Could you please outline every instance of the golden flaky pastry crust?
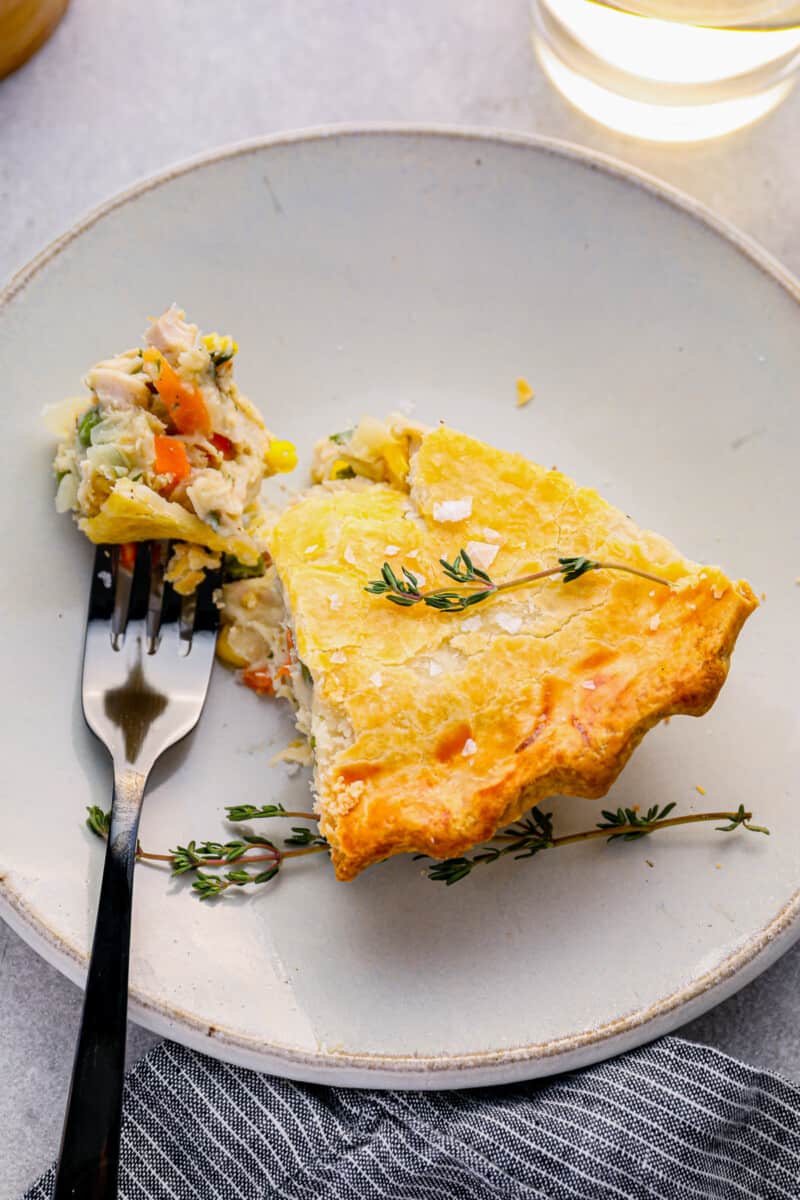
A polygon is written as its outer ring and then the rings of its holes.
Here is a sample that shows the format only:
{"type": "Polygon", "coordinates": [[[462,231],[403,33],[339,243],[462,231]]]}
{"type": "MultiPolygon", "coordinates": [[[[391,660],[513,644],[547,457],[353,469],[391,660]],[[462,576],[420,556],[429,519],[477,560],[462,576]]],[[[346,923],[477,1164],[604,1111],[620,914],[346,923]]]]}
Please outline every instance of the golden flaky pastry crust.
{"type": "Polygon", "coordinates": [[[245,563],[254,563],[259,555],[259,544],[246,533],[220,535],[206,523],[177,503],[171,502],[143,484],[124,478],[115,483],[114,487],[96,514],[90,517],[81,517],[78,522],[80,528],[94,544],[131,542],[155,539],[173,540],[204,546],[211,550],[229,552],[245,563]]]}
{"type": "Polygon", "coordinates": [[[412,851],[440,858],[461,854],[550,794],[561,792],[591,798],[604,795],[647,730],[668,714],[703,714],[724,682],[736,636],[757,602],[747,582],[733,583],[718,569],[684,560],[667,540],[641,529],[592,490],[578,487],[565,476],[442,427],[425,435],[412,465],[410,496],[383,484],[314,487],[284,512],[273,531],[272,552],[293,616],[298,654],[313,676],[319,812],[338,878],[346,880],[386,856],[412,851]],[[670,579],[671,589],[619,572],[594,571],[566,585],[559,577],[490,599],[465,613],[447,614],[423,607],[399,608],[363,590],[386,560],[411,567],[430,586],[441,582],[440,556],[451,560],[469,542],[497,548],[490,572],[497,581],[556,564],[559,556],[582,555],[634,565],[670,579]],[[471,500],[470,517],[455,522],[434,519],[460,510],[471,500]]]}

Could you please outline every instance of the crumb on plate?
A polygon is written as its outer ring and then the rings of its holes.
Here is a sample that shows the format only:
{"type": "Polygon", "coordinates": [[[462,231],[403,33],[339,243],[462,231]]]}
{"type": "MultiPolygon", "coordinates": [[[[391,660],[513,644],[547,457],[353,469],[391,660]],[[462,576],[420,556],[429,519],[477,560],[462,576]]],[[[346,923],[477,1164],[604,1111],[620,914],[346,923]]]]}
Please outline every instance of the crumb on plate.
{"type": "Polygon", "coordinates": [[[523,377],[519,377],[516,381],[517,398],[516,403],[518,408],[525,407],[533,399],[535,394],[527,380],[523,377]]]}

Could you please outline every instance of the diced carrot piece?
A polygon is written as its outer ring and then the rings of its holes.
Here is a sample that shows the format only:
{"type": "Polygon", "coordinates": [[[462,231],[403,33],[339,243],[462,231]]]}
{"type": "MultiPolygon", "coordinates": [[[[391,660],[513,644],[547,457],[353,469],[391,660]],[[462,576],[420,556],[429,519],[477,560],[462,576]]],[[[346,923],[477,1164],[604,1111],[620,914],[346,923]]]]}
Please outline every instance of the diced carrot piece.
{"type": "Polygon", "coordinates": [[[285,661],[278,669],[276,673],[279,678],[285,678],[291,676],[292,664],[292,654],[294,645],[291,630],[286,629],[286,638],[287,656],[285,661]]]}
{"type": "Polygon", "coordinates": [[[169,474],[173,476],[174,481],[178,482],[188,477],[191,469],[184,444],[178,439],[173,437],[157,435],[154,439],[155,451],[155,470],[157,474],[169,474]]]}
{"type": "Polygon", "coordinates": [[[271,676],[269,672],[266,668],[261,667],[259,668],[250,668],[242,673],[242,682],[252,690],[261,695],[269,695],[274,694],[274,688],[271,676]]]}
{"type": "Polygon", "coordinates": [[[199,390],[182,380],[168,361],[162,355],[159,360],[159,373],[155,380],[155,386],[168,411],[171,421],[180,433],[189,434],[197,433],[207,436],[211,433],[210,417],[204,400],[199,390]]]}
{"type": "Polygon", "coordinates": [[[235,449],[232,441],[224,435],[217,433],[213,433],[209,440],[222,455],[226,459],[232,459],[235,455],[235,449]]]}
{"type": "Polygon", "coordinates": [[[125,569],[133,571],[135,566],[137,549],[135,543],[121,543],[119,549],[119,564],[125,569]]]}

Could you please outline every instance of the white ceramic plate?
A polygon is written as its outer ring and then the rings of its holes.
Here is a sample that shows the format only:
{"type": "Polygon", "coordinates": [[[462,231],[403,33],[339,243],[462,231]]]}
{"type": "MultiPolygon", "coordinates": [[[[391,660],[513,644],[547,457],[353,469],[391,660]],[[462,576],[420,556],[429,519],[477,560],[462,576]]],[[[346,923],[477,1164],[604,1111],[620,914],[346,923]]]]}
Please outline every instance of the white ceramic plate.
{"type": "MultiPolygon", "coordinates": [[[[0,360],[3,364],[0,502],[6,525],[2,602],[4,789],[0,843],[0,911],[20,933],[74,980],[84,976],[103,850],[81,823],[87,804],[108,805],[109,763],[80,718],[78,679],[90,549],[54,508],[41,406],[78,390],[80,376],[95,358],[137,342],[145,318],[176,298],[203,327],[234,332],[241,344],[238,377],[277,431],[304,444],[366,412],[382,413],[409,401],[427,423],[443,418],[477,436],[559,466],[701,560],[718,561],[769,597],[742,634],[728,683],[710,715],[678,719],[648,735],[611,795],[612,805],[676,801],[681,809],[751,807],[773,831],[771,839],[694,827],[630,844],[596,842],[486,869],[450,890],[427,881],[411,859],[390,861],[347,885],[336,883],[325,859],[310,859],[256,896],[200,905],[184,882],[154,870],[137,870],[132,967],[132,1016],[143,1024],[222,1058],[300,1078],[358,1085],[444,1087],[507,1081],[576,1067],[635,1045],[688,1020],[747,982],[785,950],[798,933],[800,808],[797,791],[800,564],[796,496],[800,322],[797,286],[767,257],[683,199],[605,159],[547,141],[442,131],[330,131],[239,147],[178,169],[115,200],[45,252],[11,284],[0,312],[0,360]],[[531,406],[515,407],[515,377],[523,375],[537,390],[531,406]]],[[[149,849],[224,834],[224,803],[308,802],[307,782],[267,763],[293,732],[287,712],[254,697],[217,669],[200,731],[160,764],[146,802],[141,839],[149,849]]],[[[591,825],[601,804],[561,799],[553,803],[561,828],[591,825]]]]}

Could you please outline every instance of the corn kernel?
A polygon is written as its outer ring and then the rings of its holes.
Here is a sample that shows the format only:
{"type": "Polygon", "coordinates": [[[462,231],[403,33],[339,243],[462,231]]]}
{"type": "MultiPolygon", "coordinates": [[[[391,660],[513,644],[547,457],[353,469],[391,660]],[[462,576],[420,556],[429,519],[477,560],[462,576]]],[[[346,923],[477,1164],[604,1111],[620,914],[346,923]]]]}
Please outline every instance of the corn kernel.
{"type": "Polygon", "coordinates": [[[229,335],[220,335],[219,333],[213,332],[202,337],[202,343],[210,355],[215,356],[224,361],[233,357],[238,351],[238,343],[229,335]]]}
{"type": "Polygon", "coordinates": [[[295,446],[289,441],[274,438],[270,443],[265,458],[266,464],[276,473],[289,473],[297,466],[297,452],[295,446]]]}
{"type": "Polygon", "coordinates": [[[333,480],[351,478],[355,473],[352,467],[345,458],[337,458],[331,465],[329,478],[333,480]]]}
{"type": "Polygon", "coordinates": [[[390,443],[383,448],[383,454],[389,476],[390,482],[397,488],[403,487],[409,471],[409,464],[407,456],[398,445],[390,443]]]}
{"type": "Polygon", "coordinates": [[[247,660],[235,651],[232,646],[230,640],[230,626],[225,625],[221,630],[218,637],[216,649],[217,656],[228,665],[237,668],[243,668],[247,666],[247,660]]]}

